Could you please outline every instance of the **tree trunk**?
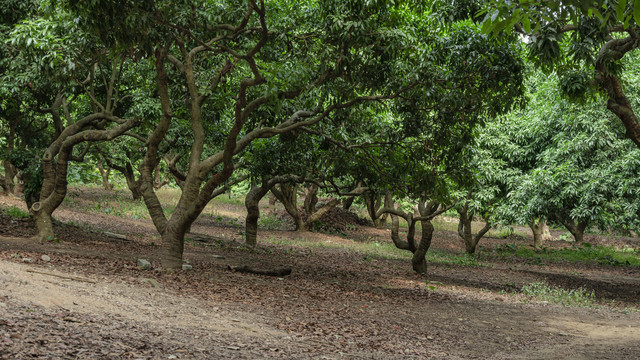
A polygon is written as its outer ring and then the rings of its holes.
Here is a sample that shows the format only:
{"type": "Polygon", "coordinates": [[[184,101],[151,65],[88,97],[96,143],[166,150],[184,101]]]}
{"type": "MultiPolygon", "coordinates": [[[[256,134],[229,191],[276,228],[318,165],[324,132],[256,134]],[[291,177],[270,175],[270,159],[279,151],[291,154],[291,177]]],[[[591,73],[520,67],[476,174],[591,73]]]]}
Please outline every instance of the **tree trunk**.
{"type": "Polygon", "coordinates": [[[406,220],[408,224],[407,240],[405,241],[400,238],[399,233],[399,219],[397,215],[392,214],[391,216],[392,222],[391,237],[394,244],[398,249],[407,250],[414,252],[416,251],[415,240],[414,241],[415,231],[415,222],[413,221],[413,217],[411,213],[407,214],[405,221],[406,220]]]}
{"type": "Polygon", "coordinates": [[[245,225],[245,237],[247,245],[254,247],[257,245],[258,220],[260,215],[259,204],[260,200],[269,192],[270,188],[261,186],[259,187],[252,187],[245,197],[245,205],[247,209],[247,213],[245,225]]]}
{"type": "Polygon", "coordinates": [[[277,199],[276,197],[273,193],[269,193],[268,199],[268,203],[270,207],[276,206],[275,205],[277,201],[277,199]]]}
{"type": "Polygon", "coordinates": [[[183,262],[182,258],[184,250],[184,235],[187,230],[179,230],[176,228],[171,228],[168,226],[166,230],[162,235],[161,238],[163,250],[162,257],[162,266],[166,269],[181,269],[183,262]]]}
{"type": "Polygon", "coordinates": [[[111,170],[111,168],[109,168],[105,169],[103,165],[99,162],[98,162],[97,166],[101,175],[102,179],[103,188],[106,190],[112,190],[114,186],[113,184],[109,183],[109,178],[111,170]]]}
{"type": "Polygon", "coordinates": [[[465,250],[467,254],[471,254],[475,253],[477,243],[476,243],[472,233],[472,218],[466,209],[458,210],[460,217],[458,227],[458,235],[463,239],[465,246],[465,250]]]}
{"type": "Polygon", "coordinates": [[[342,206],[344,210],[349,210],[351,207],[355,199],[355,197],[350,197],[343,200],[343,204],[342,206]]]}
{"type": "Polygon", "coordinates": [[[127,163],[126,170],[123,174],[126,180],[128,188],[131,192],[133,200],[140,200],[142,197],[142,193],[140,187],[140,183],[136,181],[134,172],[131,164],[127,163]]]}
{"type": "MultiPolygon", "coordinates": [[[[626,135],[635,143],[636,147],[640,148],[640,124],[631,104],[624,92],[622,82],[618,76],[609,73],[607,68],[609,63],[599,58],[596,62],[596,69],[599,73],[600,87],[606,91],[609,98],[607,102],[607,108],[619,118],[623,124],[626,130],[626,135]]],[[[625,53],[619,52],[616,57],[621,58],[625,53]]],[[[614,50],[610,49],[608,53],[612,53],[614,50]]]]}
{"type": "Polygon", "coordinates": [[[318,201],[318,195],[317,197],[318,190],[318,186],[315,184],[310,184],[304,188],[305,193],[304,208],[307,216],[311,216],[315,212],[318,201]]]}
{"type": "Polygon", "coordinates": [[[540,219],[533,219],[530,223],[529,225],[533,233],[534,245],[535,248],[539,248],[543,246],[544,240],[543,235],[544,225],[545,223],[543,218],[538,218],[540,219]]]}
{"type": "Polygon", "coordinates": [[[309,231],[298,210],[297,203],[297,184],[284,184],[280,184],[279,189],[273,188],[272,192],[284,206],[286,211],[292,218],[294,222],[295,230],[301,232],[309,231]]]}
{"type": "Polygon", "coordinates": [[[463,208],[458,210],[460,217],[458,228],[458,234],[463,240],[465,244],[465,249],[466,253],[470,255],[475,253],[480,239],[490,230],[491,226],[487,220],[484,226],[475,236],[472,232],[473,213],[469,213],[467,205],[463,208]]]}
{"type": "Polygon", "coordinates": [[[25,184],[22,173],[21,171],[17,171],[15,176],[17,181],[17,183],[14,188],[14,194],[18,195],[20,194],[24,194],[25,188],[25,184]]]}
{"type": "Polygon", "coordinates": [[[54,239],[55,235],[54,234],[51,213],[48,209],[43,209],[37,201],[31,208],[31,214],[36,226],[37,231],[36,238],[40,243],[54,239]]]}
{"type": "MultiPolygon", "coordinates": [[[[363,198],[367,207],[367,211],[375,227],[379,229],[386,227],[386,221],[388,214],[384,213],[379,215],[378,212],[383,204],[383,199],[382,194],[376,194],[370,191],[363,193],[363,198]]],[[[387,200],[385,196],[385,201],[387,200]]]]}
{"type": "Polygon", "coordinates": [[[305,229],[311,229],[316,221],[317,221],[325,214],[332,209],[337,206],[340,202],[339,198],[334,198],[324,205],[318,209],[316,209],[313,213],[309,215],[304,223],[305,229]]]}
{"type": "Polygon", "coordinates": [[[572,220],[565,220],[560,217],[560,221],[574,237],[574,241],[581,244],[584,240],[584,232],[587,226],[587,222],[579,222],[581,221],[576,222],[572,220]]]}
{"type": "Polygon", "coordinates": [[[160,174],[160,165],[158,164],[155,169],[154,172],[154,189],[157,190],[161,189],[163,187],[169,183],[169,180],[165,178],[164,180],[160,174]]]}
{"type": "Polygon", "coordinates": [[[543,241],[548,241],[553,240],[553,238],[550,232],[550,229],[548,225],[547,220],[546,218],[542,218],[543,222],[542,237],[543,241]]]}
{"type": "Polygon", "coordinates": [[[431,245],[434,228],[430,220],[425,220],[421,221],[422,229],[422,234],[420,243],[414,253],[412,259],[412,266],[414,271],[421,274],[427,274],[427,266],[426,255],[431,245]]]}
{"type": "Polygon", "coordinates": [[[15,190],[15,186],[14,179],[17,174],[16,170],[12,163],[8,159],[4,159],[3,165],[5,169],[5,173],[2,179],[2,183],[3,182],[2,186],[7,194],[13,194],[15,190]]]}

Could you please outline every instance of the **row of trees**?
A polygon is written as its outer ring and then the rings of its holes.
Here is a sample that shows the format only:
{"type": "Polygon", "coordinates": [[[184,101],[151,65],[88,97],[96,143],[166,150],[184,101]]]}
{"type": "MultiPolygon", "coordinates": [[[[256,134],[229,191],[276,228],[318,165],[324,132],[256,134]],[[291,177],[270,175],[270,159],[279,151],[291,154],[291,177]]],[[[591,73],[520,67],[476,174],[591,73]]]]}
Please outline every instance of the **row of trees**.
{"type": "MultiPolygon", "coordinates": [[[[594,104],[590,113],[566,103],[544,106],[560,97],[554,86],[537,75],[528,87],[531,107],[510,113],[515,105],[523,105],[526,98],[524,50],[519,36],[506,33],[496,36],[483,35],[475,7],[436,3],[429,8],[406,2],[352,0],[346,2],[248,1],[60,1],[6,1],[1,7],[1,105],[4,190],[12,193],[17,174],[26,185],[25,196],[41,242],[54,236],[50,217],[66,196],[69,161],[89,161],[123,173],[135,199],[141,196],[163,243],[163,267],[181,267],[185,233],[211,200],[242,180],[253,184],[247,195],[247,243],[256,244],[259,200],[271,192],[283,203],[301,232],[332,207],[362,195],[372,220],[381,226],[387,217],[392,218],[392,240],[398,247],[414,252],[413,269],[426,272],[425,255],[431,243],[433,218],[454,206],[460,214],[460,233],[470,253],[492,224],[511,222],[539,224],[547,219],[563,223],[579,240],[587,225],[635,227],[634,180],[598,182],[602,174],[635,174],[634,162],[621,160],[631,152],[619,131],[594,104]],[[167,170],[182,193],[174,211],[168,216],[157,196],[159,168],[167,170]],[[471,233],[471,219],[484,218],[489,224],[477,235],[471,233]],[[305,187],[304,217],[297,205],[297,187],[305,187]],[[409,224],[406,239],[400,238],[398,216],[409,224]],[[415,208],[394,206],[394,201],[415,199],[415,208]],[[419,242],[414,239],[418,221],[423,231],[419,242]],[[318,193],[332,199],[318,205],[318,193]],[[573,143],[554,134],[561,129],[566,139],[584,141],[573,143]],[[543,192],[536,185],[548,183],[543,192]],[[581,174],[589,170],[591,181],[581,174]]],[[[508,14],[518,30],[524,18],[502,7],[485,18],[485,30],[508,14]]]]}

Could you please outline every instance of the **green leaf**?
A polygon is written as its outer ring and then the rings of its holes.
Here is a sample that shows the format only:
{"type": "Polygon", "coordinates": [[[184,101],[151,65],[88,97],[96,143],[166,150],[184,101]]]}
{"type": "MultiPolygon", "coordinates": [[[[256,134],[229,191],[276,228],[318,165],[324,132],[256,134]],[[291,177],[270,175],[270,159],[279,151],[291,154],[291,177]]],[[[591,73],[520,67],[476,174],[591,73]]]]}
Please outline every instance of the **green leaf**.
{"type": "Polygon", "coordinates": [[[491,16],[491,21],[494,22],[497,18],[500,12],[498,9],[494,11],[491,16]]]}
{"type": "Polygon", "coordinates": [[[619,0],[618,4],[617,4],[615,9],[616,11],[617,20],[620,22],[624,21],[624,13],[626,6],[626,0],[619,0]]]}
{"type": "Polygon", "coordinates": [[[531,29],[531,26],[530,21],[527,15],[525,14],[522,18],[521,20],[523,28],[524,28],[525,32],[530,33],[531,29]]]}
{"type": "MultiPolygon", "coordinates": [[[[593,14],[601,21],[603,21],[603,17],[599,10],[595,8],[593,10],[593,14]]],[[[635,0],[637,1],[639,0],[635,0]]]]}
{"type": "Polygon", "coordinates": [[[633,12],[634,19],[636,23],[636,24],[640,24],[640,0],[636,0],[634,1],[633,12]]]}

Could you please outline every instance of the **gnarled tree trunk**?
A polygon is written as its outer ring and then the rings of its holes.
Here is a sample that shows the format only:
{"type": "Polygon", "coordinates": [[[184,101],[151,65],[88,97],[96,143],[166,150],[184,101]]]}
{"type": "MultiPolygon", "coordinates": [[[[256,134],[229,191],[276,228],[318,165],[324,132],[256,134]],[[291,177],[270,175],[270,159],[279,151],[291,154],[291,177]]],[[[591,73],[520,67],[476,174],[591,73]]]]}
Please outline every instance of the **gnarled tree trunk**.
{"type": "Polygon", "coordinates": [[[308,231],[307,225],[300,214],[298,210],[297,203],[297,184],[292,184],[282,183],[277,188],[275,187],[271,189],[272,192],[276,197],[284,206],[286,211],[292,218],[294,222],[295,230],[301,232],[308,231]]]}
{"type": "Polygon", "coordinates": [[[488,221],[485,221],[485,225],[483,227],[478,233],[474,235],[472,231],[473,212],[469,211],[467,202],[464,207],[457,210],[460,216],[458,227],[458,234],[463,240],[465,244],[465,250],[467,254],[474,254],[476,250],[477,245],[482,237],[490,230],[491,226],[488,221]]]}
{"type": "Polygon", "coordinates": [[[383,201],[387,202],[388,200],[386,195],[383,200],[382,194],[376,193],[370,191],[363,194],[363,198],[365,202],[369,216],[373,222],[375,227],[379,229],[385,227],[388,214],[386,213],[379,214],[378,212],[383,205],[383,201]]]}
{"type": "Polygon", "coordinates": [[[246,244],[253,247],[257,245],[258,220],[260,216],[259,201],[269,192],[270,188],[265,186],[252,187],[245,197],[245,205],[247,209],[247,214],[245,224],[245,238],[246,244]]]}
{"type": "MultiPolygon", "coordinates": [[[[412,263],[412,267],[414,271],[423,274],[427,274],[427,267],[426,256],[431,244],[434,228],[431,220],[452,207],[451,206],[443,207],[436,201],[429,201],[422,199],[418,204],[418,208],[419,216],[414,217],[413,212],[404,212],[396,209],[392,206],[387,206],[379,211],[387,213],[391,216],[392,222],[392,229],[391,234],[392,240],[397,248],[413,252],[412,263]],[[408,224],[407,241],[401,239],[399,235],[399,222],[398,217],[404,218],[408,224]],[[416,245],[415,238],[415,225],[417,221],[421,221],[422,230],[420,242],[416,245]]],[[[387,205],[392,205],[390,200],[387,205]]]]}
{"type": "Polygon", "coordinates": [[[98,162],[97,167],[101,175],[103,187],[106,190],[113,190],[114,186],[114,185],[109,182],[110,172],[111,174],[111,168],[109,167],[105,168],[102,164],[102,163],[98,162]]]}
{"type": "Polygon", "coordinates": [[[318,185],[312,183],[304,187],[305,197],[303,205],[306,213],[310,217],[316,210],[316,206],[318,202],[318,189],[319,189],[318,185]]]}
{"type": "Polygon", "coordinates": [[[245,230],[246,244],[250,246],[256,246],[257,242],[258,222],[260,214],[259,205],[260,200],[277,184],[286,181],[300,181],[299,177],[292,175],[285,175],[281,176],[278,176],[263,182],[262,186],[253,186],[245,197],[245,205],[247,209],[247,215],[245,223],[245,230]]]}
{"type": "Polygon", "coordinates": [[[557,216],[558,221],[560,221],[574,237],[574,241],[581,244],[584,240],[584,232],[588,224],[586,221],[576,221],[569,219],[568,220],[560,216],[557,216]]]}
{"type": "Polygon", "coordinates": [[[419,244],[416,250],[413,254],[412,261],[412,266],[414,271],[421,274],[427,274],[427,266],[426,255],[430,247],[432,239],[434,228],[430,220],[422,220],[421,222],[422,228],[421,239],[419,244]]]}

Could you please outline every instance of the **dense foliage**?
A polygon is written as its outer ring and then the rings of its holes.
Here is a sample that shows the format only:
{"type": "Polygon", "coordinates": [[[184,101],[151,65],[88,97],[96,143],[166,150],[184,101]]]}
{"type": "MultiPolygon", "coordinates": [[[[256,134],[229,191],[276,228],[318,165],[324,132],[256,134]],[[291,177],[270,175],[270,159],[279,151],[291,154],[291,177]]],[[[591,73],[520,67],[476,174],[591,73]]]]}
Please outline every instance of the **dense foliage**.
{"type": "Polygon", "coordinates": [[[461,234],[470,253],[491,224],[526,223],[542,218],[584,229],[590,226],[637,229],[637,154],[621,137],[633,134],[636,99],[637,71],[631,64],[638,41],[630,42],[637,29],[635,7],[607,1],[602,8],[579,7],[573,2],[557,5],[511,2],[486,2],[432,1],[428,7],[413,1],[210,1],[206,0],[118,1],[7,1],[0,6],[0,129],[5,191],[13,193],[17,176],[27,183],[25,195],[42,241],[53,236],[51,215],[66,196],[69,162],[81,162],[100,167],[106,185],[110,168],[123,175],[134,199],[143,199],[164,246],[163,265],[173,268],[181,267],[185,233],[210,201],[240,182],[249,183],[247,240],[255,245],[259,200],[270,191],[281,200],[301,230],[342,200],[361,196],[373,221],[380,227],[391,216],[393,243],[414,253],[413,266],[418,272],[426,272],[425,254],[432,239],[432,218],[455,206],[461,217],[461,234]],[[182,192],[176,207],[169,213],[155,193],[166,175],[182,192]],[[536,71],[526,86],[527,69],[531,63],[561,76],[561,91],[536,71]],[[597,104],[608,98],[608,108],[624,122],[626,133],[597,104]],[[470,223],[475,217],[487,220],[487,226],[472,239],[470,223]],[[399,237],[398,217],[404,218],[410,227],[406,240],[399,237]],[[298,187],[305,188],[304,219],[297,206],[298,187]],[[420,242],[413,239],[417,223],[423,227],[420,242]],[[579,107],[562,98],[562,94],[584,102],[579,107]],[[513,26],[521,35],[502,33],[513,26]],[[319,194],[330,199],[318,205],[319,194]]]}

